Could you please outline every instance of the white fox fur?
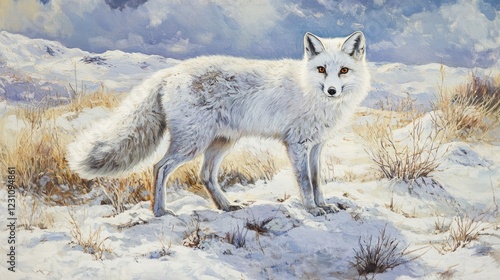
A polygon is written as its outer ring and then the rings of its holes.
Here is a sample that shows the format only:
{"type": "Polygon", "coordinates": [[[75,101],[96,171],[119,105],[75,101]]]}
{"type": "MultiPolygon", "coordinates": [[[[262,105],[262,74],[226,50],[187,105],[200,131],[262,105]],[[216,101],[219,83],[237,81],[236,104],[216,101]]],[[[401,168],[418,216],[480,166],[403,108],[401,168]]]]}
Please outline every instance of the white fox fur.
{"type": "Polygon", "coordinates": [[[295,172],[305,208],[315,216],[338,210],[336,206],[326,204],[320,187],[319,160],[322,143],[336,135],[339,125],[345,122],[368,92],[370,76],[365,61],[365,38],[361,32],[356,32],[345,38],[323,39],[309,33],[304,36],[305,54],[303,60],[287,60],[269,61],[220,56],[211,56],[194,58],[159,72],[134,89],[123,103],[110,118],[94,125],[79,136],[68,148],[68,161],[72,169],[85,179],[101,176],[120,176],[136,170],[137,166],[154,164],[155,192],[154,213],[158,216],[171,212],[165,206],[165,185],[169,175],[182,164],[202,154],[205,158],[199,175],[218,208],[227,211],[242,208],[229,202],[217,182],[218,169],[225,155],[237,140],[245,136],[271,137],[283,141],[286,147],[295,172]],[[164,155],[158,163],[155,153],[164,155]]]}

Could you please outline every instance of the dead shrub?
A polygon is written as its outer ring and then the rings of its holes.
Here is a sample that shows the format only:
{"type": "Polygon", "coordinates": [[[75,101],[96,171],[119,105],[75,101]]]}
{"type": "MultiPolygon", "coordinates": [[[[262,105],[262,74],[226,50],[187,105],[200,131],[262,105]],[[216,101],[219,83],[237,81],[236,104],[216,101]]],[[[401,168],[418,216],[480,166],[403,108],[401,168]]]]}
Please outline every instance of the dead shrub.
{"type": "Polygon", "coordinates": [[[358,272],[359,276],[365,276],[372,273],[382,273],[412,260],[413,259],[408,260],[405,256],[409,253],[407,251],[408,247],[402,248],[399,245],[399,241],[386,233],[386,225],[380,232],[375,242],[373,236],[373,235],[363,240],[359,239],[358,244],[358,250],[354,249],[355,254],[354,261],[350,263],[358,272]]]}
{"type": "Polygon", "coordinates": [[[247,220],[245,227],[249,230],[255,231],[257,235],[264,235],[268,234],[269,231],[267,227],[265,226],[275,218],[273,217],[262,220],[257,220],[254,217],[254,220],[252,221],[247,220]]]}
{"type": "Polygon", "coordinates": [[[200,248],[201,246],[201,242],[207,239],[207,237],[200,227],[200,221],[199,216],[195,216],[197,217],[193,219],[192,218],[191,223],[188,227],[188,231],[184,231],[184,235],[185,237],[182,244],[184,246],[192,248],[200,248]]]}
{"type": "Polygon", "coordinates": [[[386,178],[391,180],[393,179],[411,182],[423,177],[427,177],[438,168],[442,157],[445,151],[442,151],[442,142],[439,131],[435,129],[430,133],[426,132],[422,119],[415,119],[409,124],[408,135],[405,139],[396,139],[394,136],[394,131],[391,126],[384,123],[376,122],[372,124],[367,124],[368,142],[369,147],[365,150],[382,175],[386,178]]]}
{"type": "Polygon", "coordinates": [[[358,126],[354,130],[369,144],[365,150],[370,157],[376,168],[385,178],[390,179],[401,180],[407,182],[412,182],[418,178],[429,176],[432,172],[436,170],[444,153],[441,149],[442,143],[441,131],[433,124],[431,129],[426,121],[423,108],[407,95],[407,97],[398,101],[391,101],[391,99],[387,99],[379,104],[381,110],[373,112],[375,117],[371,122],[367,122],[363,127],[358,126]],[[395,137],[396,129],[406,129],[406,136],[395,137]]]}
{"type": "Polygon", "coordinates": [[[168,243],[165,235],[164,228],[162,228],[161,233],[159,236],[159,242],[161,246],[161,249],[157,250],[154,251],[149,253],[149,258],[156,259],[158,259],[165,256],[173,256],[175,252],[171,249],[172,245],[172,239],[174,227],[174,225],[172,225],[170,233],[170,237],[168,243]]]}

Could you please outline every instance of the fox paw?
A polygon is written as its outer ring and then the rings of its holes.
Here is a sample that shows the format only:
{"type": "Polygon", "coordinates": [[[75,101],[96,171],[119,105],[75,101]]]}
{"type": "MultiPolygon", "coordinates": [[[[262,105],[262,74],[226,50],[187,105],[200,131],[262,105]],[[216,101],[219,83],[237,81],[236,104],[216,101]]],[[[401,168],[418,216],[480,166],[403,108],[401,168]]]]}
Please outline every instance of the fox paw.
{"type": "Polygon", "coordinates": [[[154,208],[153,213],[155,217],[160,217],[166,215],[176,216],[174,215],[176,214],[172,211],[168,209],[165,209],[161,208],[159,209],[155,209],[154,208]]]}
{"type": "Polygon", "coordinates": [[[322,216],[327,214],[327,213],[323,208],[319,207],[311,207],[306,210],[314,216],[322,216]]]}
{"type": "Polygon", "coordinates": [[[335,205],[331,204],[324,204],[326,205],[321,205],[320,208],[321,208],[327,213],[335,213],[339,212],[340,208],[335,205]]]}

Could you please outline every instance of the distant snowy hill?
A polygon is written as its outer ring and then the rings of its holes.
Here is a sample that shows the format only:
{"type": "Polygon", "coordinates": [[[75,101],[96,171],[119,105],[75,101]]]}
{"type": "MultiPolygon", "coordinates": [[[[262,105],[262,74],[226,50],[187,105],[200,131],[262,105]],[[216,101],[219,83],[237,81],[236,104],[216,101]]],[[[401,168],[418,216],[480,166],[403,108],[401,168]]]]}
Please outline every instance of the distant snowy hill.
{"type": "MultiPolygon", "coordinates": [[[[155,55],[148,55],[137,53],[127,53],[120,51],[110,51],[100,54],[91,53],[74,48],[68,48],[57,42],[40,39],[31,39],[24,36],[0,31],[0,97],[9,101],[25,101],[40,100],[46,96],[57,98],[66,98],[70,89],[70,83],[74,89],[76,82],[79,89],[84,89],[89,92],[95,91],[103,85],[106,90],[125,92],[156,71],[176,64],[180,61],[155,55]]],[[[390,94],[405,97],[408,93],[425,104],[432,98],[441,79],[439,64],[433,64],[414,66],[397,63],[370,63],[372,78],[372,92],[364,102],[365,106],[374,107],[378,100],[390,94]]],[[[489,75],[499,73],[500,69],[474,69],[446,67],[445,84],[450,86],[463,82],[466,77],[473,72],[482,75],[489,75]]]]}
{"type": "Polygon", "coordinates": [[[95,54],[73,48],[67,48],[58,42],[39,39],[30,39],[24,36],[1,31],[0,36],[0,96],[11,101],[24,101],[39,100],[45,96],[56,96],[67,97],[70,90],[69,83],[73,86],[77,83],[79,89],[85,89],[89,91],[95,91],[102,85],[109,90],[123,92],[129,90],[146,76],[160,69],[174,65],[177,61],[153,55],[147,55],[136,53],[126,53],[119,51],[110,51],[100,54],[95,54]]]}

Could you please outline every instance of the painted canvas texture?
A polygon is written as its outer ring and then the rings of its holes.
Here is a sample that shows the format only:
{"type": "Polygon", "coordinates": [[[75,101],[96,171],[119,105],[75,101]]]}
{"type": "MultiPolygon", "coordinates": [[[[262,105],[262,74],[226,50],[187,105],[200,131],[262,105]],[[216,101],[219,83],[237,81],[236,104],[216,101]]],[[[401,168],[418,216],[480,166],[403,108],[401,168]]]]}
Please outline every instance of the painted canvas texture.
{"type": "Polygon", "coordinates": [[[495,279],[500,271],[499,219],[500,167],[500,134],[499,2],[488,0],[406,1],[260,0],[250,1],[84,0],[0,0],[0,267],[2,279],[479,279],[495,279]]]}

